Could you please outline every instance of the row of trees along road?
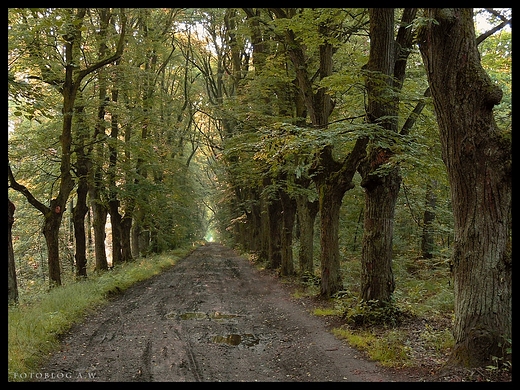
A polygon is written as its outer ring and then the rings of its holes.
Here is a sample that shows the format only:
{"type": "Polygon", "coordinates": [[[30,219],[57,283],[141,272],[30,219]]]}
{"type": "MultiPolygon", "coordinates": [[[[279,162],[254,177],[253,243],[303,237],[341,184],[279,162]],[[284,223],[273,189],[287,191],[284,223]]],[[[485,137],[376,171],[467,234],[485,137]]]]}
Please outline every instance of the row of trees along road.
{"type": "Polygon", "coordinates": [[[282,275],[309,277],[319,266],[320,294],[330,298],[345,288],[341,272],[342,250],[361,251],[361,300],[376,308],[393,304],[394,280],[392,261],[397,247],[420,247],[423,259],[448,254],[452,269],[455,294],[454,348],[450,363],[474,367],[489,363],[492,357],[506,357],[505,340],[511,340],[511,145],[510,32],[502,29],[511,22],[509,9],[478,10],[496,26],[477,37],[473,9],[253,8],[186,9],[162,8],[117,9],[105,8],[10,8],[8,14],[8,65],[9,127],[8,162],[9,214],[9,303],[18,301],[16,257],[34,265],[43,252],[47,258],[45,268],[52,288],[61,285],[66,253],[77,278],[87,278],[89,258],[93,257],[95,271],[150,253],[164,251],[209,233],[255,254],[282,275]],[[45,239],[45,248],[38,248],[39,228],[45,239]],[[18,227],[13,221],[23,221],[13,242],[11,232],[18,227]],[[316,265],[314,236],[319,236],[316,265]],[[420,243],[411,232],[420,229],[420,243]]]}

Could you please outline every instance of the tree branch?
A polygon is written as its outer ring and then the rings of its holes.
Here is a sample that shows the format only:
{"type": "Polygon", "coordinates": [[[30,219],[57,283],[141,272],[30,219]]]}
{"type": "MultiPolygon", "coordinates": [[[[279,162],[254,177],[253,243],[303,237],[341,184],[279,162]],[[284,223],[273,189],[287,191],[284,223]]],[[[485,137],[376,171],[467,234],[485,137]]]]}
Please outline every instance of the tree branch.
{"type": "Polygon", "coordinates": [[[9,163],[8,161],[8,178],[10,185],[10,187],[24,195],[30,204],[40,211],[44,215],[50,212],[50,208],[46,206],[35,198],[31,192],[24,186],[18,183],[15,178],[9,163]]]}

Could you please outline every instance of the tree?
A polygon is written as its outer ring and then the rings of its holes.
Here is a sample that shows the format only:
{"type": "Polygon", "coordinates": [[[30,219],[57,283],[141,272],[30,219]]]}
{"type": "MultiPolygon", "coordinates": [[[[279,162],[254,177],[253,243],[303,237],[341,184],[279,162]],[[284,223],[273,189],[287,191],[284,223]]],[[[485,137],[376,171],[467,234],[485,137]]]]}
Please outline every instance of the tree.
{"type": "Polygon", "coordinates": [[[455,345],[449,360],[450,364],[470,367],[491,364],[493,357],[507,358],[512,332],[512,312],[511,195],[512,181],[511,160],[512,156],[511,143],[508,133],[496,125],[493,109],[502,99],[502,90],[495,85],[482,67],[474,29],[473,12],[471,8],[434,8],[425,10],[425,17],[418,34],[419,47],[427,74],[438,122],[443,158],[449,177],[453,207],[455,240],[451,259],[455,293],[455,314],[454,329],[455,345]]]}
{"type": "MultiPolygon", "coordinates": [[[[343,198],[346,192],[354,187],[352,180],[357,169],[358,164],[365,156],[365,149],[368,142],[368,137],[359,137],[348,155],[341,161],[336,160],[333,151],[333,145],[329,144],[322,147],[316,152],[311,173],[312,178],[317,187],[319,196],[320,230],[320,241],[321,295],[328,297],[343,289],[343,283],[340,271],[340,261],[338,237],[339,231],[339,213],[343,198]]],[[[308,65],[305,50],[305,46],[295,33],[294,29],[286,28],[280,36],[286,47],[287,53],[292,62],[294,70],[296,74],[297,84],[311,122],[311,128],[326,130],[329,124],[329,118],[336,104],[326,87],[313,85],[314,79],[320,82],[333,74],[333,55],[337,48],[333,37],[336,33],[342,16],[340,10],[325,10],[318,20],[311,18],[319,36],[317,43],[318,68],[315,72],[316,78],[308,65]]],[[[277,18],[282,20],[294,17],[293,9],[288,12],[281,8],[271,8],[277,18]]],[[[353,34],[363,22],[363,17],[355,18],[349,32],[353,34]]],[[[310,15],[318,11],[311,10],[310,15]]]]}
{"type": "MultiPolygon", "coordinates": [[[[390,303],[395,284],[392,268],[392,254],[394,217],[395,207],[400,188],[401,178],[398,165],[391,160],[395,153],[392,146],[394,134],[398,133],[399,96],[405,76],[406,65],[412,43],[411,23],[415,17],[416,9],[412,8],[404,9],[400,26],[396,38],[394,38],[394,27],[395,9],[370,8],[370,57],[365,69],[367,73],[367,90],[368,98],[367,117],[369,122],[379,124],[382,130],[369,145],[367,158],[358,166],[362,177],[361,185],[365,191],[364,232],[362,255],[361,299],[366,302],[375,302],[379,305],[390,303]]],[[[404,136],[409,129],[404,126],[400,133],[404,136]]]]}

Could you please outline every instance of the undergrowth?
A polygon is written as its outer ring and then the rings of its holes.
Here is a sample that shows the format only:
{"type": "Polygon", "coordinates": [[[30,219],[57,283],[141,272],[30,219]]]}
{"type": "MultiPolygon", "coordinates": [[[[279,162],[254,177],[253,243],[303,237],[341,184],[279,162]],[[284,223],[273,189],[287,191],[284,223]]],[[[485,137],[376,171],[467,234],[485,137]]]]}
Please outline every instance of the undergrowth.
{"type": "MultiPolygon", "coordinates": [[[[396,288],[390,302],[360,301],[360,287],[361,265],[359,258],[352,256],[342,263],[342,277],[344,281],[344,289],[314,310],[314,315],[335,317],[340,325],[332,330],[338,338],[344,338],[349,344],[366,353],[368,357],[387,367],[411,367],[418,363],[420,351],[427,351],[440,363],[447,355],[455,343],[451,331],[451,322],[453,315],[454,296],[449,267],[445,259],[433,259],[425,260],[403,255],[395,258],[393,262],[393,270],[396,283],[396,288]]],[[[295,292],[297,296],[316,296],[319,292],[319,270],[314,275],[301,280],[295,292]]]]}

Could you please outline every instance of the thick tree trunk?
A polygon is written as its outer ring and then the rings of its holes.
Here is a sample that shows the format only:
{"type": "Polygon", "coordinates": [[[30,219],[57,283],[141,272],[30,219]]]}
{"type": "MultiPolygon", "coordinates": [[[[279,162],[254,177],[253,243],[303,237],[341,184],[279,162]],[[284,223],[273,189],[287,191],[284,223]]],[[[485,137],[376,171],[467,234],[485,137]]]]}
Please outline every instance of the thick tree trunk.
{"type": "MultiPolygon", "coordinates": [[[[74,105],[81,80],[83,76],[79,76],[75,81],[73,76],[76,65],[74,64],[75,54],[74,48],[77,31],[66,37],[66,43],[64,44],[65,52],[65,77],[62,90],[63,102],[62,110],[63,116],[62,132],[60,136],[61,153],[59,193],[56,198],[51,200],[49,210],[44,216],[44,225],[43,232],[47,245],[50,287],[61,285],[61,272],[59,246],[59,231],[64,211],[70,194],[74,186],[71,171],[72,124],[74,109],[74,105]]],[[[77,16],[80,23],[85,14],[85,9],[80,9],[77,16]]]]}
{"type": "Polygon", "coordinates": [[[241,223],[237,224],[239,231],[237,238],[240,245],[244,251],[256,253],[260,250],[261,242],[261,210],[259,198],[260,194],[257,188],[244,188],[237,196],[241,195],[241,202],[250,205],[244,209],[245,220],[241,223]]]}
{"type": "Polygon", "coordinates": [[[427,72],[439,128],[443,159],[447,168],[454,211],[454,241],[452,259],[455,299],[454,337],[455,343],[449,363],[468,367],[492,364],[492,357],[507,358],[512,334],[512,266],[511,243],[511,144],[497,127],[493,115],[493,107],[501,101],[502,92],[491,80],[481,65],[475,36],[472,8],[434,8],[427,10],[428,16],[437,21],[422,28],[419,35],[420,50],[427,72]]]}
{"type": "Polygon", "coordinates": [[[353,149],[342,163],[337,162],[333,159],[331,147],[323,148],[315,162],[313,181],[317,184],[319,198],[320,230],[321,293],[322,296],[329,297],[343,289],[339,255],[339,212],[345,192],[355,187],[352,181],[361,160],[365,157],[368,137],[357,138],[353,149]]]}
{"type": "Polygon", "coordinates": [[[321,281],[321,285],[320,294],[325,297],[330,297],[337,292],[343,290],[343,283],[340,268],[339,237],[339,218],[342,201],[345,191],[336,187],[333,182],[319,185],[320,234],[321,281]]]}
{"type": "Polygon", "coordinates": [[[398,197],[401,179],[398,170],[394,169],[393,171],[378,179],[376,184],[372,186],[366,182],[361,183],[365,189],[364,233],[362,253],[361,296],[362,301],[377,301],[381,303],[389,303],[395,288],[395,284],[392,266],[392,253],[394,218],[395,205],[398,197]]]}
{"type": "Polygon", "coordinates": [[[51,200],[51,210],[45,217],[43,230],[43,234],[45,238],[47,249],[47,258],[49,277],[50,287],[60,286],[62,284],[61,279],[61,269],[59,251],[59,232],[62,219],[62,209],[55,200],[51,200]]]}
{"type": "MultiPolygon", "coordinates": [[[[116,173],[118,162],[118,151],[116,147],[109,143],[109,166],[108,171],[109,193],[109,208],[112,236],[112,261],[113,265],[121,264],[123,262],[122,249],[122,230],[121,225],[122,217],[119,211],[119,208],[121,203],[118,197],[118,187],[116,181],[116,173]]],[[[119,136],[119,131],[118,116],[112,113],[111,120],[111,129],[110,136],[112,140],[117,140],[119,136]]],[[[118,89],[112,89],[111,96],[114,103],[118,102],[118,89]]],[[[146,133],[146,129],[143,129],[143,133],[146,133]]],[[[143,139],[147,138],[143,135],[143,139]]],[[[119,61],[116,62],[116,66],[119,62],[119,61]]],[[[140,165],[138,159],[138,166],[140,165]]],[[[139,174],[139,168],[137,170],[139,174]]]]}
{"type": "MultiPolygon", "coordinates": [[[[329,296],[343,288],[339,265],[338,226],[334,228],[323,223],[323,212],[327,213],[332,223],[337,217],[339,225],[339,215],[335,215],[333,211],[323,209],[330,206],[334,207],[338,204],[338,188],[342,197],[351,183],[352,176],[344,176],[345,171],[349,171],[351,167],[347,165],[352,161],[357,168],[358,160],[346,159],[343,164],[334,161],[332,155],[332,146],[327,146],[317,153],[313,164],[315,173],[319,172],[318,176],[313,177],[319,192],[319,208],[322,219],[320,235],[320,258],[322,274],[321,283],[321,295],[329,296]],[[334,180],[339,180],[335,184],[334,180]]],[[[319,128],[326,128],[335,103],[325,87],[316,88],[313,84],[313,78],[308,68],[304,47],[297,41],[294,31],[287,29],[283,38],[287,45],[287,53],[295,68],[297,83],[301,97],[313,126],[319,128]]],[[[320,80],[331,75],[333,70],[332,59],[335,48],[326,38],[319,48],[319,68],[317,73],[320,80]]],[[[319,33],[324,37],[332,35],[332,25],[323,22],[319,29],[319,33]]],[[[279,18],[290,18],[292,14],[281,8],[271,8],[272,12],[279,18]]],[[[341,206],[341,198],[339,202],[341,206]]]]}
{"type": "Polygon", "coordinates": [[[251,189],[251,210],[248,214],[247,222],[248,226],[249,236],[249,250],[255,253],[257,253],[261,250],[262,222],[260,199],[260,192],[256,189],[251,189]]]}
{"type": "MultiPolygon", "coordinates": [[[[367,159],[358,167],[362,178],[361,186],[365,188],[364,232],[361,262],[362,267],[361,296],[362,301],[376,301],[379,305],[391,303],[391,299],[395,286],[392,268],[392,251],[394,216],[395,206],[399,192],[401,179],[398,165],[392,166],[391,158],[394,153],[391,148],[381,147],[372,142],[367,159]]],[[[399,95],[405,76],[406,65],[412,44],[412,32],[408,27],[414,20],[417,8],[407,8],[403,10],[401,23],[395,38],[394,8],[370,8],[369,12],[370,20],[370,54],[367,69],[366,85],[368,97],[367,116],[369,123],[379,124],[385,132],[398,132],[399,95]]],[[[410,127],[403,127],[401,134],[406,134],[410,127]]],[[[409,121],[406,126],[410,126],[413,122],[409,121]]]]}

